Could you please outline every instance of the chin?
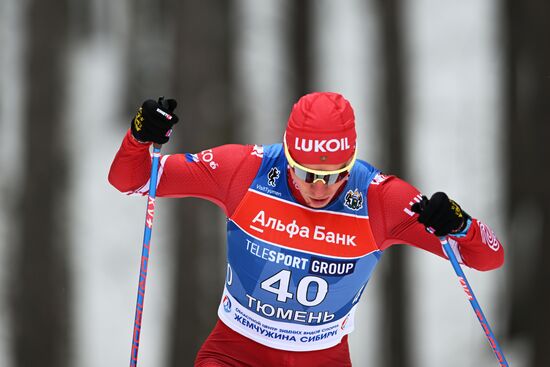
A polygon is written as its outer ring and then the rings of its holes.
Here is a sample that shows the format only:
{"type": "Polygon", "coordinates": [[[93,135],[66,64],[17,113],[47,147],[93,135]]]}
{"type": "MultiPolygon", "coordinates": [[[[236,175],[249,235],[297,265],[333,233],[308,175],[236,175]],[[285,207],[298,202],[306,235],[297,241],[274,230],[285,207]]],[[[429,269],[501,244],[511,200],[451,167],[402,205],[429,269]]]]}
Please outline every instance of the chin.
{"type": "Polygon", "coordinates": [[[308,203],[308,207],[309,206],[313,208],[320,208],[324,207],[329,204],[330,200],[329,199],[321,200],[323,201],[315,200],[310,198],[308,203]]]}

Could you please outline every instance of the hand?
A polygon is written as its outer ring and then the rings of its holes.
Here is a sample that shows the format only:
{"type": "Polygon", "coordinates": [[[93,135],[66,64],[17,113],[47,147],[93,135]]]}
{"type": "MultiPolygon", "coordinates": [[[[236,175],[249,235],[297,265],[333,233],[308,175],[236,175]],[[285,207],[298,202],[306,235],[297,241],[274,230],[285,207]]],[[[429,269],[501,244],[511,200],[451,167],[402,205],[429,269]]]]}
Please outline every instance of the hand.
{"type": "Polygon", "coordinates": [[[172,99],[165,100],[162,96],[157,101],[151,100],[146,100],[139,109],[136,115],[131,122],[131,131],[134,138],[141,142],[151,142],[159,144],[166,144],[172,131],[172,126],[179,121],[179,118],[173,113],[177,105],[176,100],[172,99]]]}
{"type": "Polygon", "coordinates": [[[433,233],[437,236],[445,236],[449,234],[458,233],[466,229],[467,220],[471,217],[465,212],[461,208],[456,202],[448,198],[446,194],[442,192],[437,192],[428,200],[426,196],[422,196],[422,200],[418,203],[413,204],[411,208],[412,211],[419,214],[418,221],[423,224],[428,232],[433,233]]]}

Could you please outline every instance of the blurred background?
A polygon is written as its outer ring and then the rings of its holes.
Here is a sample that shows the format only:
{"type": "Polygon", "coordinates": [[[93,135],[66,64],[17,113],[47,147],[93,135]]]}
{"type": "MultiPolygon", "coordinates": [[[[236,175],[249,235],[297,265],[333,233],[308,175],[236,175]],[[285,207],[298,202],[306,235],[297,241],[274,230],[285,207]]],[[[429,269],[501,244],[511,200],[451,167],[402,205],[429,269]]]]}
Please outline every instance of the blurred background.
{"type": "MultiPolygon", "coordinates": [[[[227,143],[268,144],[280,142],[290,107],[304,93],[323,90],[343,93],[356,109],[361,157],[388,173],[400,175],[428,195],[443,190],[460,203],[465,210],[492,226],[506,248],[505,266],[487,274],[466,269],[467,276],[512,366],[550,367],[550,265],[550,248],[543,235],[550,227],[550,41],[550,2],[543,0],[305,0],[159,1],[129,0],[0,0],[0,367],[124,366],[129,363],[146,203],[144,197],[126,197],[107,184],[108,169],[133,116],[143,100],[161,95],[178,99],[181,122],[163,153],[192,152],[227,143]]],[[[498,365],[449,264],[434,255],[396,245],[386,252],[363,297],[350,343],[354,366],[407,367],[498,365]]],[[[141,366],[191,366],[197,350],[215,323],[225,272],[224,215],[213,204],[195,199],[158,199],[139,356],[141,366]]]]}

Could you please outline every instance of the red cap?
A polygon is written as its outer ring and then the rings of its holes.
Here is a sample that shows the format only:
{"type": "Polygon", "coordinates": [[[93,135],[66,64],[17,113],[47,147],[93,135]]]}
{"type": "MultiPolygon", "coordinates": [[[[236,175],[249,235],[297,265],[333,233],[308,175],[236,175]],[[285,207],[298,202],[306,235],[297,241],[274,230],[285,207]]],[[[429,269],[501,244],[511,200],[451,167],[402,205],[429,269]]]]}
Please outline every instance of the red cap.
{"type": "Polygon", "coordinates": [[[303,164],[345,164],[352,158],[356,148],[356,136],[354,111],[350,103],[340,94],[328,92],[316,92],[301,97],[294,105],[290,114],[285,134],[285,140],[291,157],[297,162],[303,164]]]}

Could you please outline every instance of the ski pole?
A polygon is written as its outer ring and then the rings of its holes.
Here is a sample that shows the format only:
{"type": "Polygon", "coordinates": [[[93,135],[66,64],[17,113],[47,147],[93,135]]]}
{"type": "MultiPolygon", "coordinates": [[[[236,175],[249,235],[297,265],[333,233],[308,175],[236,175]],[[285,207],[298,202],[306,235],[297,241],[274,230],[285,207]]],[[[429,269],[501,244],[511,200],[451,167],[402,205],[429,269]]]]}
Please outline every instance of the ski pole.
{"type": "Polygon", "coordinates": [[[441,243],[445,252],[451,263],[459,279],[461,285],[466,294],[486,336],[495,355],[498,361],[500,366],[509,367],[508,363],[501,348],[498,343],[495,336],[490,327],[488,321],[485,316],[463,271],[446,237],[438,237],[441,243]]]}
{"type": "Polygon", "coordinates": [[[147,269],[149,260],[150,244],[154,214],[156,194],[156,189],[158,173],[158,168],[161,146],[158,144],[153,144],[153,154],[148,197],[144,230],[144,236],[140,268],[136,307],[132,341],[130,366],[133,367],[137,366],[137,362],[140,336],[141,332],[142,318],[144,302],[146,278],[147,278],[147,269]]]}

